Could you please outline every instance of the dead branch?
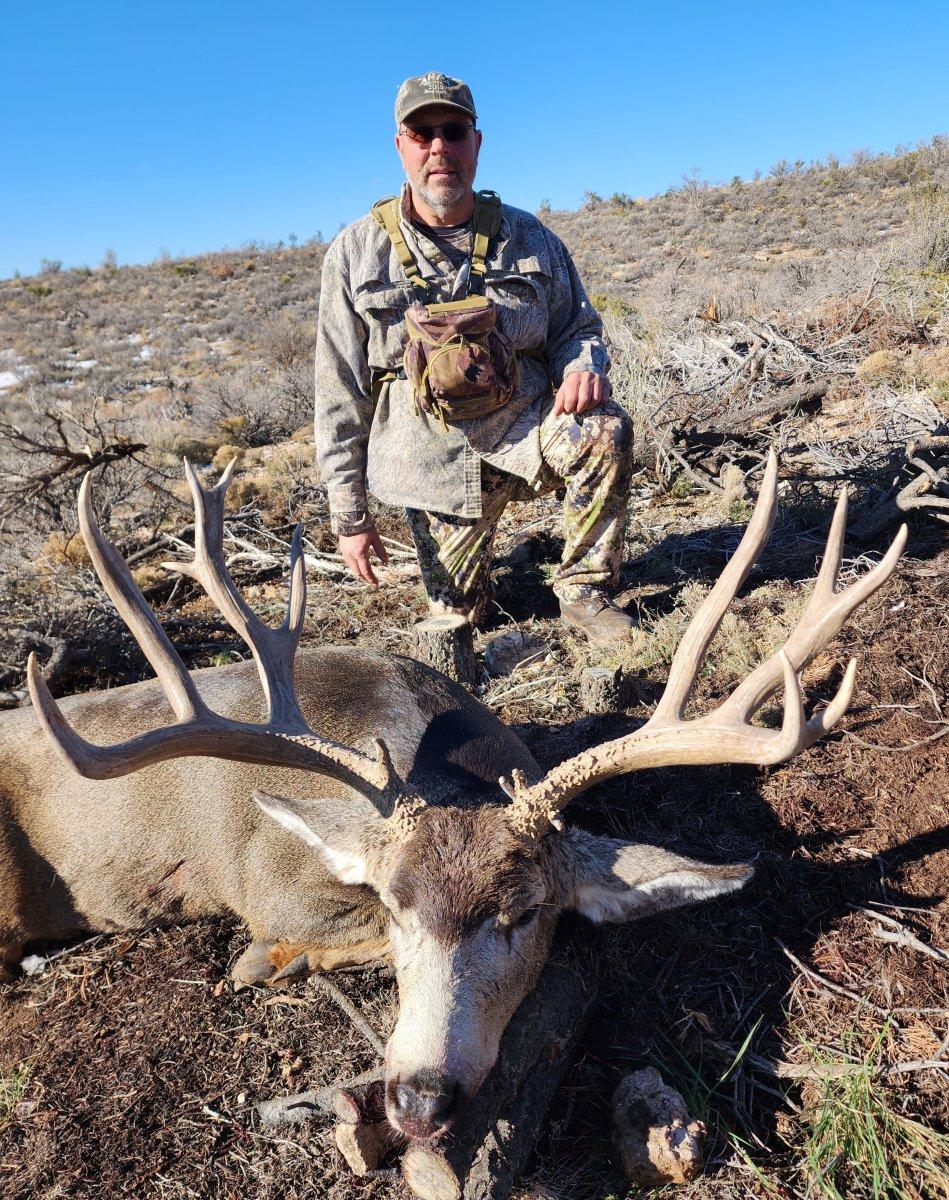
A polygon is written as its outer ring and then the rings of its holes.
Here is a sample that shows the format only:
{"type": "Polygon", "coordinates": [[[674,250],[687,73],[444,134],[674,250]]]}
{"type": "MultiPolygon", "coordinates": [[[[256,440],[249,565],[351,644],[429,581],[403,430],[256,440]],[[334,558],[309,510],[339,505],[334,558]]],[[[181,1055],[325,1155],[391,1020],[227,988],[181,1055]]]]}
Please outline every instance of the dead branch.
{"type": "Polygon", "coordinates": [[[892,1015],[926,1015],[935,1014],[942,1015],[949,1012],[946,1008],[934,1007],[917,1008],[904,1006],[884,1007],[876,1004],[863,996],[829,980],[814,969],[803,964],[779,939],[775,939],[782,951],[810,982],[819,988],[847,998],[867,1008],[876,1014],[885,1017],[892,1015]]]}
{"type": "Polygon", "coordinates": [[[917,470],[917,474],[901,488],[896,484],[874,502],[854,524],[851,531],[858,540],[870,541],[907,513],[923,512],[942,522],[949,523],[949,465],[935,461],[927,461],[923,454],[929,454],[933,460],[944,459],[949,452],[949,435],[937,433],[908,441],[905,446],[906,462],[917,470]]]}
{"type": "MultiPolygon", "coordinates": [[[[67,482],[78,481],[90,470],[130,458],[146,450],[147,444],[119,436],[109,440],[106,429],[96,428],[98,445],[94,447],[89,440],[78,446],[67,428],[68,418],[56,412],[44,413],[42,432],[33,434],[9,422],[0,422],[0,442],[5,442],[8,449],[23,455],[33,468],[23,471],[8,471],[0,481],[0,516],[6,516],[23,504],[43,500],[49,501],[55,486],[67,482]]],[[[59,503],[53,502],[52,515],[59,516],[59,503]]]]}
{"type": "Polygon", "coordinates": [[[945,967],[949,967],[949,952],[927,944],[913,934],[905,925],[886,915],[863,907],[851,905],[851,909],[862,913],[878,924],[872,929],[872,934],[880,940],[908,948],[932,958],[945,967]]]}
{"type": "Polygon", "coordinates": [[[342,1122],[353,1124],[378,1122],[380,1110],[377,1085],[383,1079],[383,1067],[377,1066],[344,1083],[261,1102],[256,1109],[262,1128],[270,1130],[284,1124],[301,1124],[321,1115],[331,1116],[342,1122]]]}

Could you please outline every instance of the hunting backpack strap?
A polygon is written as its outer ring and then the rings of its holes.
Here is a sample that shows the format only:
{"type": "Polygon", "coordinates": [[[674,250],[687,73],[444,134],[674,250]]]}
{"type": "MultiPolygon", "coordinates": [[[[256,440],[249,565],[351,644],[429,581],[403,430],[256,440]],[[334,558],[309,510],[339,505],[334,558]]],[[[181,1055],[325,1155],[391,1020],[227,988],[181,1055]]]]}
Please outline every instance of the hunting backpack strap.
{"type": "Polygon", "coordinates": [[[398,197],[387,197],[373,205],[371,212],[378,225],[386,232],[395,251],[407,278],[414,289],[425,297],[429,296],[429,286],[423,277],[405,239],[400,224],[400,201],[398,197]]]}
{"type": "Polygon", "coordinates": [[[473,245],[471,259],[470,293],[475,294],[483,294],[486,263],[491,239],[499,232],[501,221],[501,200],[495,192],[486,189],[476,192],[473,216],[473,245]]]}

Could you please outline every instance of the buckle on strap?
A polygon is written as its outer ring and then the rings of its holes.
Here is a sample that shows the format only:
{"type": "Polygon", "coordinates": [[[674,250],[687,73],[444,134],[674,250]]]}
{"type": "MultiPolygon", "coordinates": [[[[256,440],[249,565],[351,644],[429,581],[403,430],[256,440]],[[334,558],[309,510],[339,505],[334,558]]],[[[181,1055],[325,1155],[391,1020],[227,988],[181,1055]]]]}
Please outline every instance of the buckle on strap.
{"type": "Polygon", "coordinates": [[[407,378],[404,369],[372,370],[371,377],[370,397],[374,404],[378,401],[384,388],[388,384],[398,379],[404,380],[407,378]]]}
{"type": "Polygon", "coordinates": [[[491,239],[499,232],[501,221],[501,198],[494,192],[484,188],[476,193],[473,215],[473,242],[469,291],[477,295],[483,291],[487,257],[491,239]]]}

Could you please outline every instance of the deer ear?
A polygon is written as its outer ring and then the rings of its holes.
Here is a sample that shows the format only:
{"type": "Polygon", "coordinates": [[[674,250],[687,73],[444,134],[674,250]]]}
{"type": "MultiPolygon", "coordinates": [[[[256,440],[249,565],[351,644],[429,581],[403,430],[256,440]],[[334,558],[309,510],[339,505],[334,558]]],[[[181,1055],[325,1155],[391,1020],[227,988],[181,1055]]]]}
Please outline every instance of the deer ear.
{"type": "Polygon", "coordinates": [[[368,802],[354,815],[353,802],[334,799],[302,799],[277,796],[256,789],[252,797],[264,813],[290,832],[317,850],[328,867],[339,881],[346,884],[372,884],[372,867],[386,841],[386,822],[368,802]]]}
{"type": "Polygon", "coordinates": [[[734,891],[743,886],[753,875],[753,868],[746,864],[716,866],[676,855],[657,847],[590,835],[572,828],[560,836],[560,852],[566,852],[568,859],[567,878],[571,880],[573,892],[568,904],[595,922],[625,922],[734,891]]]}

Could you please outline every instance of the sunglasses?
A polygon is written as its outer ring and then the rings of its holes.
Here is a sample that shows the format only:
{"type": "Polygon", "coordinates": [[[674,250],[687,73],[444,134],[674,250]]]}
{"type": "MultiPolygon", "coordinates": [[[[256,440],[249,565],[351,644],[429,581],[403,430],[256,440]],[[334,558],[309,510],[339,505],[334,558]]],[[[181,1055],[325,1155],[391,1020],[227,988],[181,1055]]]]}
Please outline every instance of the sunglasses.
{"type": "Polygon", "coordinates": [[[465,140],[474,127],[470,122],[459,120],[452,120],[439,125],[424,123],[403,123],[403,132],[413,141],[420,144],[430,143],[440,134],[444,141],[453,143],[465,140]]]}

